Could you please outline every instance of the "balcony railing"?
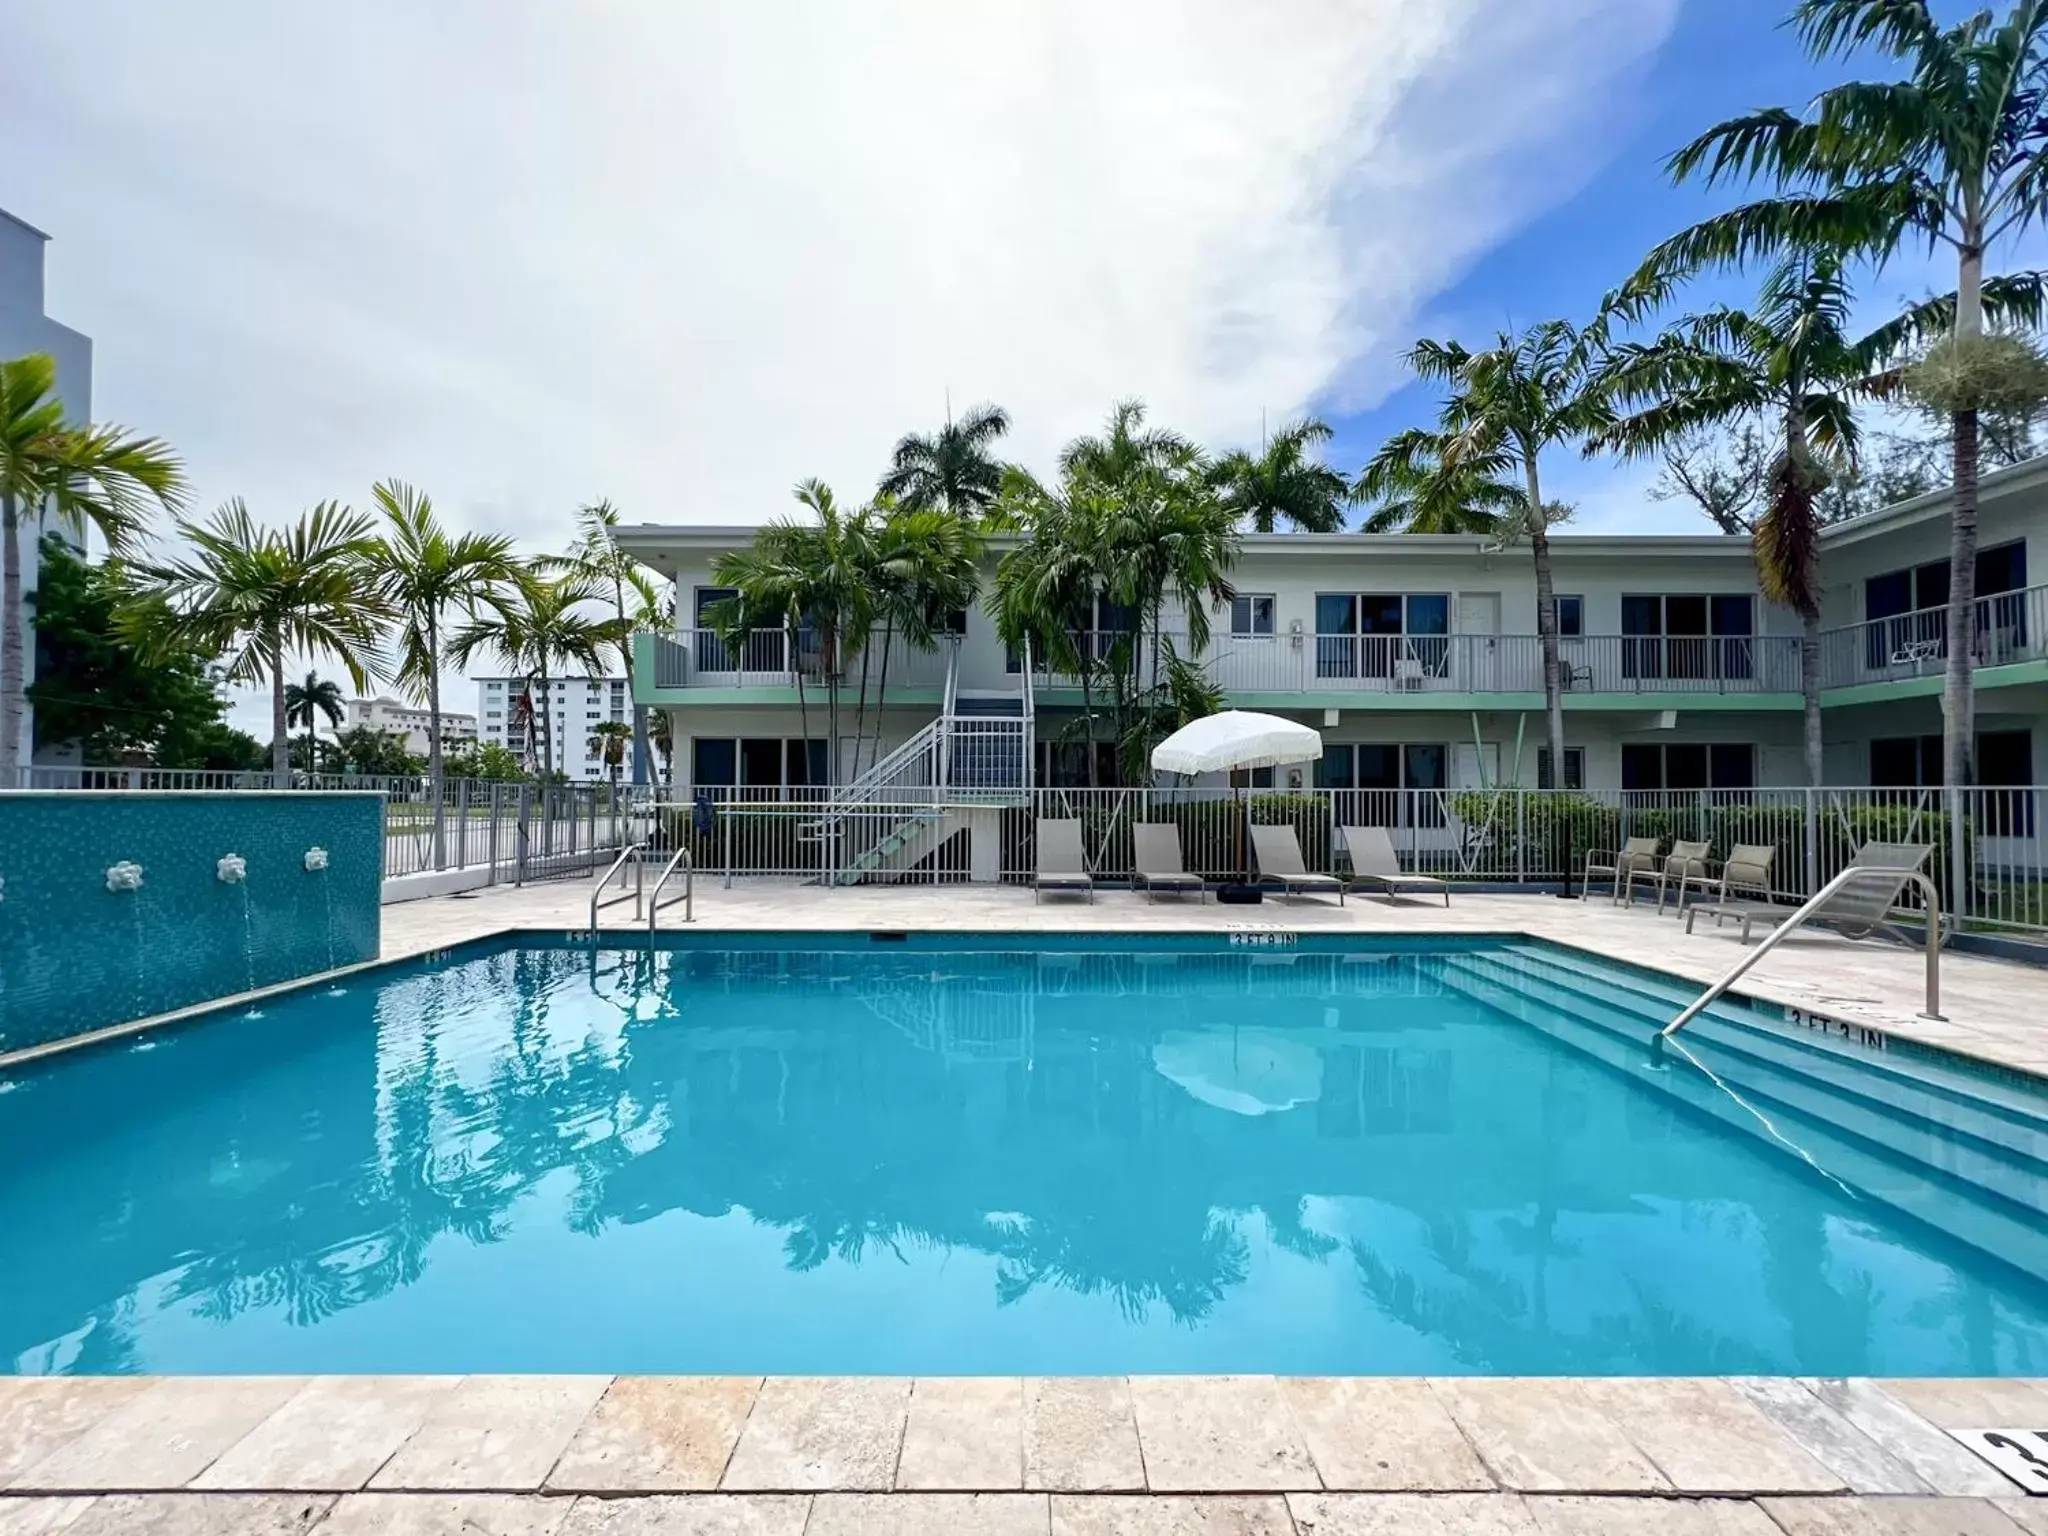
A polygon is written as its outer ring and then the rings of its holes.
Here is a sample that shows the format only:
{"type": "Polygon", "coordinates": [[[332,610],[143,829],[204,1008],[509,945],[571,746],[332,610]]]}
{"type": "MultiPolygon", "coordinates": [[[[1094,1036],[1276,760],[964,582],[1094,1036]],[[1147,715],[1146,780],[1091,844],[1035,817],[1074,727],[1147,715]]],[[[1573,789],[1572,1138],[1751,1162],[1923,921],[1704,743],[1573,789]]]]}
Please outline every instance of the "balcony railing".
{"type": "MultiPolygon", "coordinates": [[[[800,675],[805,686],[825,686],[827,679],[826,659],[815,633],[758,629],[734,641],[708,629],[653,636],[655,686],[660,689],[771,687],[796,687],[800,675]]],[[[945,643],[935,650],[918,650],[898,636],[887,644],[887,684],[889,688],[931,688],[943,685],[946,667],[945,643]]],[[[839,667],[841,684],[859,688],[864,674],[870,689],[881,687],[885,645],[879,633],[865,649],[845,656],[839,667]]]]}
{"type": "MultiPolygon", "coordinates": [[[[1212,681],[1231,693],[1539,693],[1542,689],[1541,641],[1534,635],[1362,636],[1309,635],[1241,636],[1212,633],[1202,661],[1212,681]]],[[[1770,693],[1798,691],[1798,640],[1774,636],[1713,637],[1587,636],[1560,639],[1561,687],[1577,693],[1770,693]]],[[[1140,654],[1119,651],[1117,635],[1105,633],[1076,637],[1108,666],[1122,654],[1136,675],[1149,679],[1152,662],[1149,642],[1140,654]]],[[[1053,687],[1079,687],[1080,678],[1050,669],[1045,680],[1053,687]]],[[[1180,655],[1194,654],[1185,634],[1169,637],[1180,655]]]]}
{"type": "MultiPolygon", "coordinates": [[[[1827,631],[1821,636],[1823,687],[1840,688],[1944,673],[1948,654],[1948,609],[1943,605],[1827,631]]],[[[2048,657],[2048,586],[1983,596],[1975,602],[1973,654],[1976,666],[1996,666],[2048,657]]]]}

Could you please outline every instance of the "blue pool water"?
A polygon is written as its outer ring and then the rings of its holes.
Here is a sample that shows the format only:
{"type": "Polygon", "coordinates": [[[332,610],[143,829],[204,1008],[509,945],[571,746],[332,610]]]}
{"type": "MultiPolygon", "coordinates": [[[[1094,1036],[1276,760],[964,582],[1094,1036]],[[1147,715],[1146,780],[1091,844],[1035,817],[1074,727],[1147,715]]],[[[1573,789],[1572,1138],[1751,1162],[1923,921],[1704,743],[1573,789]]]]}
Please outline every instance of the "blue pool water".
{"type": "Polygon", "coordinates": [[[1216,939],[868,939],[689,939],[674,948],[483,947],[379,973],[0,1077],[0,1365],[17,1372],[488,1371],[1063,1373],[1126,1372],[2048,1374],[2048,1101],[2021,1084],[1857,1046],[1738,1004],[1688,1030],[1688,1055],[1652,1053],[1649,1035],[1685,995],[1676,982],[1521,940],[1229,949],[1216,939]]]}

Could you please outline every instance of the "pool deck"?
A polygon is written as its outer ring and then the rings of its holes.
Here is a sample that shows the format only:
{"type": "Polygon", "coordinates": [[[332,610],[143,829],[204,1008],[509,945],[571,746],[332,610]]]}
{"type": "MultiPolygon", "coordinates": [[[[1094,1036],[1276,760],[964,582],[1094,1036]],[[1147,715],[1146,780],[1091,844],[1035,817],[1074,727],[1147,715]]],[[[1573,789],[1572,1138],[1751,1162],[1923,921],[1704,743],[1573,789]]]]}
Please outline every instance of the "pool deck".
{"type": "MultiPolygon", "coordinates": [[[[1499,1536],[1836,1536],[1864,1532],[1917,1536],[2048,1536],[2048,1504],[1974,1454],[1954,1432],[1991,1428],[2048,1431],[2048,1380],[1869,1381],[1778,1378],[711,1378],[331,1377],[0,1378],[0,1536],[211,1533],[433,1536],[773,1536],[940,1532],[953,1536],[1390,1536],[1408,1532],[1499,1536]]],[[[694,929],[1219,932],[1248,925],[1317,933],[1526,933],[1706,982],[1740,957],[1734,929],[1686,937],[1672,917],[1533,896],[1467,896],[1443,907],[1368,898],[1226,908],[1104,892],[1095,905],[982,887],[834,891],[763,881],[728,889],[703,884],[694,929]]],[[[1945,1024],[1918,1019],[1922,958],[1895,946],[1799,936],[1764,961],[1744,992],[2048,1077],[2048,971],[1972,956],[1943,958],[1945,1024]]],[[[589,885],[565,882],[387,907],[382,957],[400,958],[507,931],[587,929],[589,885]]],[[[604,913],[605,925],[632,933],[629,905],[604,913]]]]}
{"type": "Polygon", "coordinates": [[[1891,1382],[1771,1379],[1207,1378],[654,1378],[477,1376],[462,1378],[324,1377],[56,1378],[0,1380],[0,1533],[273,1535],[316,1529],[331,1536],[625,1536],[652,1532],[830,1536],[854,1532],[1064,1536],[1362,1536],[1417,1532],[1568,1536],[1830,1536],[1851,1532],[1984,1536],[2048,1533],[2048,1498],[2031,1498],[1944,1433],[1949,1426],[2048,1425],[2048,1383],[2006,1380],[1891,1382]]]}

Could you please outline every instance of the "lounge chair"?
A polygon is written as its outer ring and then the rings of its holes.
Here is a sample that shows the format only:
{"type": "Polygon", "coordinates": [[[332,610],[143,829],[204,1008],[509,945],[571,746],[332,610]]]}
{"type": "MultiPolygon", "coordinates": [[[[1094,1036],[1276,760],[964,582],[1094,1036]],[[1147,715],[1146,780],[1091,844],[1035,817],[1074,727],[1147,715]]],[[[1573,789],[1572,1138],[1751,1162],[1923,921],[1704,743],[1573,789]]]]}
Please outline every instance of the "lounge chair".
{"type": "Polygon", "coordinates": [[[1727,859],[1715,873],[1712,868],[1682,876],[1678,896],[1678,911],[1684,912],[1692,887],[1698,887],[1711,904],[1732,907],[1737,904],[1737,893],[1750,892],[1761,902],[1768,902],[1776,850],[1774,845],[1738,845],[1733,847],[1727,859]]]}
{"type": "Polygon", "coordinates": [[[1294,827],[1283,825],[1253,825],[1250,829],[1260,884],[1278,884],[1286,895],[1292,896],[1304,892],[1336,893],[1342,906],[1346,891],[1345,882],[1334,876],[1307,872],[1294,827]]]}
{"type": "Polygon", "coordinates": [[[1654,837],[1629,837],[1620,851],[1597,849],[1588,851],[1582,884],[1581,901],[1589,900],[1595,875],[1606,875],[1614,882],[1611,895],[1614,904],[1621,904],[1628,882],[1638,870],[1652,871],[1655,867],[1661,839],[1654,837]]]}
{"type": "Polygon", "coordinates": [[[1094,881],[1087,871],[1082,834],[1082,823],[1077,819],[1040,819],[1036,823],[1036,871],[1034,877],[1034,902],[1040,901],[1046,891],[1084,891],[1092,905],[1094,898],[1094,881]]]}
{"type": "Polygon", "coordinates": [[[1437,877],[1402,872],[1388,832],[1384,827],[1343,826],[1339,829],[1349,854],[1354,882],[1369,883],[1392,894],[1417,892],[1442,894],[1446,908],[1450,905],[1450,885],[1437,877]]]}
{"type": "MultiPolygon", "coordinates": [[[[1919,870],[1931,852],[1931,845],[1868,843],[1854,855],[1848,867],[1871,872],[1844,885],[1805,920],[1809,924],[1819,924],[1850,938],[1862,938],[1882,928],[1910,876],[1919,870]]],[[[1698,915],[1704,912],[1714,914],[1717,928],[1727,916],[1741,920],[1741,940],[1747,944],[1755,921],[1766,920],[1773,926],[1790,918],[1795,908],[1725,900],[1694,906],[1687,911],[1686,928],[1689,934],[1698,915]]]]}
{"type": "Polygon", "coordinates": [[[1205,896],[1206,886],[1203,877],[1186,872],[1177,827],[1171,822],[1135,823],[1132,828],[1134,849],[1133,887],[1145,889],[1149,900],[1156,900],[1159,891],[1194,892],[1200,901],[1205,896]]]}
{"type": "Polygon", "coordinates": [[[1647,868],[1633,868],[1625,879],[1623,904],[1633,906],[1633,886],[1639,879],[1655,886],[1657,897],[1657,911],[1661,916],[1668,892],[1682,895],[1685,881],[1695,875],[1702,879],[1707,877],[1711,844],[1708,840],[1674,842],[1671,852],[1647,868]]]}

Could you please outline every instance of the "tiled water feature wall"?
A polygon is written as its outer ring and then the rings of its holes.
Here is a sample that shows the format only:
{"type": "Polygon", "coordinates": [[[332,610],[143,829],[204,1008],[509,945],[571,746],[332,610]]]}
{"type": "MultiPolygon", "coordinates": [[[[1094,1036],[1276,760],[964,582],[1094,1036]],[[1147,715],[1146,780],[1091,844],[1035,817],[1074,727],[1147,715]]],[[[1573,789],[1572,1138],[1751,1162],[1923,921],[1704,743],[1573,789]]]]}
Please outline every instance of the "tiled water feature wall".
{"type": "Polygon", "coordinates": [[[0,1053],[376,958],[379,945],[383,805],[376,794],[295,792],[176,793],[0,792],[0,1053]]]}

